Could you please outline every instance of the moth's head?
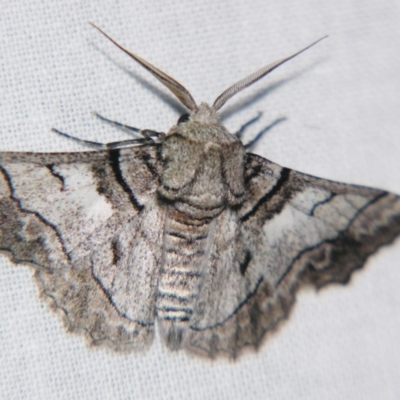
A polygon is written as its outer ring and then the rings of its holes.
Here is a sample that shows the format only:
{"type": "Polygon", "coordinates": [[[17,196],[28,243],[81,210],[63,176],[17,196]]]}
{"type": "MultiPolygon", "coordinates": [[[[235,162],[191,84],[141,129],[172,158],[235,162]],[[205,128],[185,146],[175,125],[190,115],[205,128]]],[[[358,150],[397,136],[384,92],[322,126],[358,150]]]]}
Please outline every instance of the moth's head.
{"type": "Polygon", "coordinates": [[[219,113],[211,106],[206,103],[202,102],[196,110],[189,112],[191,113],[186,113],[180,116],[177,122],[177,125],[180,125],[189,121],[197,122],[203,124],[219,124],[219,113]]]}
{"type": "MultiPolygon", "coordinates": [[[[262,68],[231,86],[222,93],[215,101],[212,106],[202,102],[199,107],[189,92],[185,87],[173,78],[145,60],[126,49],[119,44],[94,24],[89,23],[97,29],[118,47],[140,64],[152,74],[175,95],[190,112],[189,117],[191,121],[197,121],[203,123],[218,123],[218,110],[232,97],[237,93],[254,83],[287,61],[298,55],[328,36],[325,36],[303,49],[290,56],[277,61],[262,68]]],[[[185,122],[186,114],[178,119],[178,124],[185,122]]]]}

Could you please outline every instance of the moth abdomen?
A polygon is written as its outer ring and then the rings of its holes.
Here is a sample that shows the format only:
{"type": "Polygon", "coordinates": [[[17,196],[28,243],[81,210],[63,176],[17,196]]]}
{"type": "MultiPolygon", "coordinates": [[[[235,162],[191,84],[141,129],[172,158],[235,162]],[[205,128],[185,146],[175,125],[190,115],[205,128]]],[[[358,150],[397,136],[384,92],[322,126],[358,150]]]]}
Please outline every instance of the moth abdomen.
{"type": "Polygon", "coordinates": [[[194,220],[170,206],[167,216],[164,231],[163,251],[164,255],[158,285],[158,293],[156,305],[157,318],[161,324],[161,332],[168,345],[173,348],[179,347],[176,339],[184,336],[173,331],[186,329],[190,323],[191,318],[196,314],[196,304],[203,281],[210,250],[210,237],[214,220],[206,219],[200,224],[194,225],[200,220],[194,220]],[[171,343],[169,338],[175,338],[171,343]]]}

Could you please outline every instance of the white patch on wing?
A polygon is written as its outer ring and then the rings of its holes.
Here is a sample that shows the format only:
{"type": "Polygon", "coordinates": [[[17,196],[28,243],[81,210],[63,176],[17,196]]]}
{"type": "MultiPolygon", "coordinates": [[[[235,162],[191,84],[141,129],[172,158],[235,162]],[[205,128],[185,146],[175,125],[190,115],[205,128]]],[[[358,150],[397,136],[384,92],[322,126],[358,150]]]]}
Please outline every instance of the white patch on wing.
{"type": "Polygon", "coordinates": [[[330,192],[321,189],[311,188],[299,194],[289,203],[285,206],[283,210],[264,226],[263,231],[264,236],[263,243],[264,248],[262,252],[264,259],[262,263],[267,265],[268,276],[275,284],[299,253],[320,243],[325,240],[334,239],[342,231],[347,228],[350,221],[358,211],[354,204],[361,207],[368,202],[368,198],[355,195],[337,195],[324,204],[324,200],[329,200],[330,192]],[[314,208],[315,214],[310,214],[314,208]]]}
{"type": "Polygon", "coordinates": [[[86,164],[66,164],[54,167],[54,171],[64,177],[65,191],[73,193],[74,200],[77,204],[86,218],[94,222],[97,221],[105,222],[113,213],[111,205],[107,202],[105,197],[100,195],[99,194],[96,189],[96,183],[92,174],[92,173],[86,164]]]}
{"type": "Polygon", "coordinates": [[[54,167],[53,171],[61,177],[55,177],[47,167],[28,164],[17,164],[13,163],[6,166],[11,178],[15,196],[20,200],[21,207],[26,210],[38,213],[49,222],[54,225],[61,234],[66,250],[72,250],[89,234],[104,223],[113,213],[112,205],[107,202],[106,198],[98,193],[96,189],[96,181],[90,169],[90,165],[84,164],[65,164],[54,167]]]}

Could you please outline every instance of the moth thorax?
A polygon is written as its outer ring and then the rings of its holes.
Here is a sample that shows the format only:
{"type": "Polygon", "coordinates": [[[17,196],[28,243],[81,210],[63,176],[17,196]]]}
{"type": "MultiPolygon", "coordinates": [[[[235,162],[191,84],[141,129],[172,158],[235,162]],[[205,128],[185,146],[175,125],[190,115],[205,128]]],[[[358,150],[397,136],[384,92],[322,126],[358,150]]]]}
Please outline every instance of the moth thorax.
{"type": "Polygon", "coordinates": [[[190,121],[181,125],[173,132],[167,136],[162,145],[161,156],[163,163],[163,170],[158,191],[162,198],[174,203],[175,208],[193,218],[199,219],[216,217],[227,206],[236,206],[242,203],[244,190],[244,166],[245,152],[242,144],[221,126],[216,124],[205,125],[194,121],[190,121]]]}

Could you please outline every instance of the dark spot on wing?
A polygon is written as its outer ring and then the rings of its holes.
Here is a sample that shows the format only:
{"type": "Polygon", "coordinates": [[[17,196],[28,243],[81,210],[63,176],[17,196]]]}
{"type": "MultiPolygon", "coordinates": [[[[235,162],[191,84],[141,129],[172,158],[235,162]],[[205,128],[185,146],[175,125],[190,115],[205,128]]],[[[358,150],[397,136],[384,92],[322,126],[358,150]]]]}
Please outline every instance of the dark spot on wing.
{"type": "Polygon", "coordinates": [[[247,250],[245,254],[245,258],[244,258],[243,262],[240,263],[240,271],[242,276],[244,276],[247,269],[252,258],[252,257],[251,253],[247,250]]]}

